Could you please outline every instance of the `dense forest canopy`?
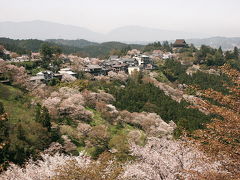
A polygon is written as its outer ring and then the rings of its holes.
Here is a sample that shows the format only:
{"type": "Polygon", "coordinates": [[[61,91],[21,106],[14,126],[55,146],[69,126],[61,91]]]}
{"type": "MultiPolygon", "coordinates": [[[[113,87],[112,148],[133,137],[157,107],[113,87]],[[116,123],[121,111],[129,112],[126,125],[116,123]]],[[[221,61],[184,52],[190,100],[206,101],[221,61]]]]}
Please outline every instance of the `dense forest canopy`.
{"type": "Polygon", "coordinates": [[[62,50],[63,53],[69,54],[74,53],[79,54],[86,57],[86,56],[93,57],[108,57],[111,51],[114,50],[118,50],[120,51],[125,48],[129,46],[133,49],[135,48],[140,49],[144,47],[143,45],[139,45],[131,44],[130,45],[118,42],[106,42],[101,44],[93,43],[89,43],[85,46],[86,42],[81,41],[81,44],[82,45],[75,45],[74,42],[79,40],[74,40],[72,44],[66,40],[51,40],[43,41],[35,39],[21,40],[15,40],[7,38],[0,38],[0,44],[4,46],[7,50],[15,52],[21,55],[24,54],[28,54],[32,52],[38,52],[42,45],[43,44],[47,42],[50,46],[59,46],[62,50]],[[83,46],[82,43],[84,44],[83,46]]]}

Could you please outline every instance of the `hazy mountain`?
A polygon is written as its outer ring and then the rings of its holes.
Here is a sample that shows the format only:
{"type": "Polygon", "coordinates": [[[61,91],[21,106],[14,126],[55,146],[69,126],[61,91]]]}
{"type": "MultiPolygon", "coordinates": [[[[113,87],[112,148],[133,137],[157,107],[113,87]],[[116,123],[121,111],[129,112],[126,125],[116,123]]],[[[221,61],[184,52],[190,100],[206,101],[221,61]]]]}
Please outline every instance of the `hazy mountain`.
{"type": "Polygon", "coordinates": [[[168,40],[174,40],[178,38],[182,38],[187,39],[187,43],[192,43],[197,46],[204,44],[217,48],[221,45],[223,49],[231,49],[235,46],[240,47],[240,38],[232,38],[218,37],[208,38],[208,35],[177,31],[173,31],[142,27],[140,26],[128,26],[117,28],[105,34],[94,32],[86,28],[75,26],[49,22],[45,21],[38,21],[20,22],[0,22],[0,37],[7,37],[15,39],[41,39],[39,40],[51,39],[54,43],[76,47],[80,48],[88,46],[93,46],[98,44],[94,42],[116,41],[135,44],[137,43],[142,44],[147,44],[148,42],[168,40]],[[76,39],[78,40],[71,40],[76,39]]]}
{"type": "Polygon", "coordinates": [[[107,41],[135,42],[140,41],[146,41],[167,40],[179,38],[198,38],[207,37],[206,35],[200,34],[189,33],[178,31],[172,31],[157,29],[149,28],[138,26],[127,26],[118,28],[113,30],[106,34],[97,33],[85,28],[76,26],[59,24],[60,23],[54,23],[45,21],[41,21],[37,20],[38,21],[20,22],[0,22],[0,36],[12,38],[17,39],[28,39],[30,38],[43,40],[48,39],[84,39],[92,41],[102,42],[107,41]]]}
{"type": "Polygon", "coordinates": [[[152,28],[143,27],[139,26],[124,26],[126,27],[121,27],[113,30],[107,34],[107,38],[116,40],[117,41],[126,41],[130,42],[137,41],[158,41],[175,39],[180,38],[198,38],[209,37],[206,35],[202,34],[190,33],[179,31],[174,31],[164,30],[152,28]]]}
{"type": "Polygon", "coordinates": [[[49,39],[86,39],[94,41],[95,40],[101,40],[99,39],[102,35],[98,33],[93,32],[85,28],[80,27],[76,26],[66,25],[55,23],[36,20],[38,21],[20,22],[4,22],[0,23],[0,36],[5,37],[16,39],[29,39],[29,38],[42,40],[49,39]]]}

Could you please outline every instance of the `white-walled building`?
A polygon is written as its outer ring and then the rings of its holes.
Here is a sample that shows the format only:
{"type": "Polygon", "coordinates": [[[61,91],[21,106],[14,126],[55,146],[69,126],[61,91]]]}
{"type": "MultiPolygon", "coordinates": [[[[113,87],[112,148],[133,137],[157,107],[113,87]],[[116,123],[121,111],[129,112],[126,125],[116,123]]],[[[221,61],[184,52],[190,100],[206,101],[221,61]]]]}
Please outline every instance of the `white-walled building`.
{"type": "Polygon", "coordinates": [[[136,66],[132,66],[134,67],[128,67],[128,74],[131,75],[132,73],[137,71],[138,73],[140,71],[140,67],[136,66]]]}

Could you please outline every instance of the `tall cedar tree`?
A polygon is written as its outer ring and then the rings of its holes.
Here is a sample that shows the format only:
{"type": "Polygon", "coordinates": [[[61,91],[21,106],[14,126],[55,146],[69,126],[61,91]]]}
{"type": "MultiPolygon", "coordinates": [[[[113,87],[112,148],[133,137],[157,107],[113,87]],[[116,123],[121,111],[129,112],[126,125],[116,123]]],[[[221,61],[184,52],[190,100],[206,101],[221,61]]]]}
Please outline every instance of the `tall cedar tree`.
{"type": "Polygon", "coordinates": [[[38,123],[42,124],[42,126],[47,128],[49,132],[51,129],[51,118],[49,114],[48,109],[45,107],[41,107],[41,106],[39,103],[36,108],[36,118],[35,116],[36,122],[40,122],[38,123]]]}

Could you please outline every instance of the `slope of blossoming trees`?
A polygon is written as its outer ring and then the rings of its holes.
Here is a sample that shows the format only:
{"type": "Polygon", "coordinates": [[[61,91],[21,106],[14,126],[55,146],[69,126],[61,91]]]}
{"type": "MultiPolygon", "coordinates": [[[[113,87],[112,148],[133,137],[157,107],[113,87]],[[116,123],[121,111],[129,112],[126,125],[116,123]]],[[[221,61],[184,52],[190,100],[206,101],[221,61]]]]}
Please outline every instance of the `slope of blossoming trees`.
{"type": "MultiPolygon", "coordinates": [[[[24,68],[1,62],[0,71],[5,73],[12,86],[4,86],[5,89],[11,89],[22,93],[13,100],[17,103],[23,101],[22,95],[27,97],[29,111],[35,110],[33,117],[27,121],[22,119],[15,121],[11,120],[11,113],[5,113],[4,107],[11,99],[0,97],[4,101],[0,105],[0,119],[1,129],[0,140],[1,170],[0,179],[40,179],[66,180],[71,179],[94,179],[98,180],[125,179],[133,180],[138,179],[160,180],[189,179],[237,179],[239,175],[239,118],[239,80],[240,74],[233,64],[218,67],[226,62],[221,50],[206,51],[207,47],[202,47],[196,54],[196,49],[192,52],[182,49],[181,59],[184,59],[184,54],[192,53],[190,59],[194,59],[194,52],[197,60],[205,56],[207,60],[201,66],[201,70],[191,75],[186,74],[188,67],[175,60],[168,60],[154,73],[163,75],[165,79],[162,83],[160,78],[155,78],[147,72],[135,73],[129,76],[123,72],[110,72],[108,76],[101,76],[92,81],[92,77],[85,76],[85,79],[77,79],[70,76],[63,77],[63,81],[51,85],[41,84],[33,84],[28,81],[28,76],[24,68]],[[211,74],[209,68],[218,68],[218,73],[211,74]]],[[[237,61],[236,55],[234,61],[237,61]]]]}
{"type": "Polygon", "coordinates": [[[233,175],[232,179],[239,177],[240,173],[239,164],[240,166],[239,151],[240,147],[239,138],[240,131],[239,130],[239,119],[240,121],[239,106],[240,99],[239,92],[239,86],[240,82],[239,80],[240,74],[238,70],[232,69],[229,65],[225,65],[221,67],[222,72],[226,74],[234,83],[234,85],[225,87],[231,92],[229,95],[225,95],[220,92],[216,91],[212,89],[203,90],[199,90],[202,96],[209,98],[217,102],[219,104],[215,105],[208,103],[207,107],[209,111],[213,113],[217,114],[222,118],[215,118],[211,123],[207,124],[206,129],[196,131],[193,136],[195,141],[200,144],[202,149],[209,153],[218,159],[225,159],[224,167],[233,175]]]}
{"type": "Polygon", "coordinates": [[[225,178],[227,173],[222,170],[222,166],[220,161],[213,161],[188,143],[178,140],[174,140],[171,138],[152,138],[154,137],[148,139],[148,143],[144,147],[142,146],[136,145],[134,141],[128,142],[132,144],[130,150],[132,154],[138,158],[133,161],[123,163],[116,161],[115,157],[109,152],[105,152],[99,157],[97,161],[91,160],[88,156],[81,154],[78,156],[72,156],[56,154],[52,156],[47,154],[43,154],[41,159],[36,162],[32,161],[27,162],[24,169],[13,164],[10,168],[1,175],[0,179],[16,180],[29,179],[51,179],[58,180],[81,179],[106,180],[118,179],[122,180],[126,179],[155,180],[167,179],[171,180],[178,179],[216,179],[225,178]]]}

